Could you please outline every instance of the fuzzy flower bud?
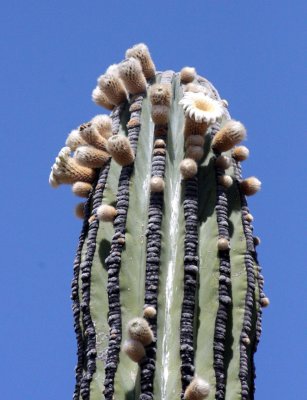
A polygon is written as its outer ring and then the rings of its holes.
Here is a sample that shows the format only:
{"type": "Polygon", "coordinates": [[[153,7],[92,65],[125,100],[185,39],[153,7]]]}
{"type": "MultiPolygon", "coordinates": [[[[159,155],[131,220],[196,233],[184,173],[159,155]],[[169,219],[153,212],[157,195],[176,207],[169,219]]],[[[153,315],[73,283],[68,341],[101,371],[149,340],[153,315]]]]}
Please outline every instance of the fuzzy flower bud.
{"type": "Polygon", "coordinates": [[[81,146],[77,148],[75,154],[74,152],[74,157],[80,165],[91,168],[100,168],[105,165],[108,160],[110,157],[108,153],[106,151],[100,150],[92,146],[81,146]]]}
{"type": "Polygon", "coordinates": [[[227,122],[221,130],[217,132],[212,141],[212,148],[217,151],[222,152],[228,151],[243,140],[246,136],[246,132],[245,128],[241,122],[232,120],[227,122]]]}
{"type": "Polygon", "coordinates": [[[117,209],[116,211],[115,207],[109,205],[103,204],[97,208],[97,217],[100,221],[107,222],[113,222],[113,221],[117,214],[117,209]]]}
{"type": "Polygon", "coordinates": [[[196,77],[196,72],[195,68],[191,67],[184,67],[180,72],[180,79],[182,83],[189,83],[193,81],[196,77]]]}
{"type": "Polygon", "coordinates": [[[114,107],[114,105],[109,102],[106,95],[105,94],[99,87],[100,86],[96,86],[92,93],[92,101],[96,103],[98,105],[108,110],[112,110],[114,107]]]}
{"type": "Polygon", "coordinates": [[[155,176],[151,178],[150,183],[150,188],[151,192],[163,192],[165,185],[164,181],[161,177],[155,176]]]}
{"type": "Polygon", "coordinates": [[[115,105],[119,105],[127,100],[127,94],[124,85],[122,81],[119,77],[117,71],[113,68],[109,70],[108,69],[106,74],[102,75],[98,78],[98,85],[101,90],[104,94],[110,103],[115,105]]]}
{"type": "Polygon", "coordinates": [[[118,66],[119,72],[119,76],[122,80],[128,92],[133,95],[142,93],[146,92],[146,85],[147,85],[145,77],[143,73],[141,65],[138,59],[134,58],[128,58],[120,63],[118,66]]]}
{"type": "Polygon", "coordinates": [[[71,151],[75,151],[77,147],[81,146],[86,144],[86,142],[82,137],[80,134],[80,131],[77,129],[71,131],[66,140],[65,144],[69,147],[71,151]]]}
{"type": "Polygon", "coordinates": [[[84,128],[80,128],[80,136],[84,139],[86,143],[93,146],[98,149],[106,151],[107,147],[107,139],[100,135],[99,131],[98,130],[94,125],[91,125],[84,128]]]}
{"type": "Polygon", "coordinates": [[[241,180],[240,186],[242,193],[247,196],[253,195],[258,192],[261,188],[261,182],[255,177],[250,177],[246,179],[245,178],[242,182],[241,180]]]}
{"type": "Polygon", "coordinates": [[[137,363],[139,363],[145,356],[145,350],[144,346],[140,341],[132,339],[129,339],[124,342],[122,350],[126,353],[131,360],[137,363]]]}
{"type": "Polygon", "coordinates": [[[180,166],[180,171],[183,179],[189,179],[193,177],[197,174],[198,167],[194,159],[189,158],[185,158],[185,159],[181,161],[180,166]]]}
{"type": "Polygon", "coordinates": [[[105,138],[107,139],[112,136],[112,120],[109,116],[105,114],[101,114],[94,117],[91,121],[92,126],[98,129],[99,134],[105,138]]]}
{"type": "Polygon", "coordinates": [[[243,146],[239,146],[234,148],[232,154],[233,158],[237,161],[242,161],[246,160],[249,156],[249,150],[247,147],[243,146]]]}
{"type": "Polygon", "coordinates": [[[134,46],[126,51],[126,58],[134,57],[140,61],[144,75],[145,75],[146,79],[150,79],[154,77],[156,71],[155,66],[150,55],[148,48],[145,44],[141,43],[134,46]]]}
{"type": "Polygon", "coordinates": [[[134,318],[128,323],[127,327],[128,333],[131,339],[137,340],[139,341],[145,346],[149,345],[154,339],[153,333],[147,321],[143,318],[134,318]]]}
{"type": "Polygon", "coordinates": [[[195,377],[188,386],[185,391],[184,395],[184,399],[187,400],[202,400],[207,398],[210,392],[210,386],[208,382],[200,378],[196,377],[195,377]]]}
{"type": "Polygon", "coordinates": [[[122,166],[126,166],[132,164],[134,160],[134,154],[132,149],[128,138],[122,135],[116,135],[109,138],[107,147],[110,154],[117,163],[122,166]]]}
{"type": "Polygon", "coordinates": [[[80,197],[87,198],[92,189],[92,185],[90,183],[82,182],[77,182],[73,184],[72,189],[73,193],[78,196],[80,197]]]}

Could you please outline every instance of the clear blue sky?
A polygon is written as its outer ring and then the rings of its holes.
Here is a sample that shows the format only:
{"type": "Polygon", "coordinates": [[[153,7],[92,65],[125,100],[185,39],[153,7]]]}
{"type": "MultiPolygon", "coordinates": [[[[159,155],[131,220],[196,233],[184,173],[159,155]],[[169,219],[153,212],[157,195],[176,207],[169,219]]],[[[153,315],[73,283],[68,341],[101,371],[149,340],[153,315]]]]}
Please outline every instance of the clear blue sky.
{"type": "Polygon", "coordinates": [[[249,201],[255,220],[255,231],[262,239],[259,254],[265,277],[265,288],[272,305],[264,311],[263,334],[257,355],[257,400],[288,399],[302,400],[306,398],[306,321],[306,229],[306,206],[306,179],[304,175],[306,152],[306,80],[302,69],[306,61],[306,31],[303,25],[307,18],[307,1],[192,0],[188,1],[135,1],[9,0],[1,5],[0,42],[1,50],[0,103],[2,145],[0,151],[2,193],[1,197],[2,255],[0,303],[1,307],[1,398],[12,400],[70,400],[73,389],[76,346],[72,323],[70,292],[73,259],[81,223],[73,217],[73,207],[77,200],[65,186],[56,191],[47,186],[50,165],[70,130],[100,111],[91,101],[91,93],[97,78],[109,65],[122,59],[127,48],[142,41],[148,44],[158,69],[180,70],[185,65],[195,66],[198,72],[213,82],[224,99],[229,99],[231,116],[244,122],[248,130],[248,145],[252,155],[244,166],[244,176],[257,175],[263,182],[263,191],[249,201]]]}

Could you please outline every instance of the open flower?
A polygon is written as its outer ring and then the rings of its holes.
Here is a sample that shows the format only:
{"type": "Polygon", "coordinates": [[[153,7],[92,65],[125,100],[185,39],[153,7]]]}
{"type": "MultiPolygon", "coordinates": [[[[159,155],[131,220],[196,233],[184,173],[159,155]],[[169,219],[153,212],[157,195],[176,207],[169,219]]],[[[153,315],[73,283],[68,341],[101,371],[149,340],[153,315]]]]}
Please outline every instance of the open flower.
{"type": "Polygon", "coordinates": [[[183,97],[178,104],[181,104],[184,110],[186,116],[198,123],[206,123],[208,126],[214,123],[223,116],[223,109],[220,103],[201,92],[196,93],[192,92],[185,92],[183,97]]]}

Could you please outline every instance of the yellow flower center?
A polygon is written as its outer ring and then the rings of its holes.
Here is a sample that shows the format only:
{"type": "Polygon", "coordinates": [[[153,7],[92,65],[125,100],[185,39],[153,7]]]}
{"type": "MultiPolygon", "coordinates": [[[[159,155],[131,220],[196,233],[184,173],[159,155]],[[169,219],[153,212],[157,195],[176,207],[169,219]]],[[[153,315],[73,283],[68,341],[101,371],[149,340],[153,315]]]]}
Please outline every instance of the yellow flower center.
{"type": "Polygon", "coordinates": [[[209,112],[213,112],[215,108],[214,109],[214,105],[201,99],[202,100],[195,100],[194,105],[195,103],[195,107],[203,111],[209,112]]]}

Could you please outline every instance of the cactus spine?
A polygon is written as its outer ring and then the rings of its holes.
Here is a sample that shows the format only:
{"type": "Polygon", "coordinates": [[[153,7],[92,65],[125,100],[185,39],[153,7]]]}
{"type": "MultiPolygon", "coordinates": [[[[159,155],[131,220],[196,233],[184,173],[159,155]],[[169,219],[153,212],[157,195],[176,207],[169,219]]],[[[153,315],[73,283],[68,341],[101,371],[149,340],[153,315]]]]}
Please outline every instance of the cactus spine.
{"type": "Polygon", "coordinates": [[[240,162],[248,157],[248,148],[238,145],[245,136],[245,128],[240,122],[230,120],[227,101],[222,99],[211,83],[197,74],[194,68],[186,67],[176,74],[172,71],[156,72],[147,47],[142,43],[126,51],[126,61],[110,67],[99,79],[93,94],[93,100],[111,111],[110,118],[105,115],[96,117],[73,132],[67,140],[65,151],[60,153],[50,175],[50,184],[55,187],[61,184],[73,184],[73,193],[87,199],[81,208],[84,220],[74,265],[72,288],[74,326],[77,339],[77,361],[74,400],[114,400],[237,399],[250,400],[254,398],[255,365],[253,357],[259,342],[261,332],[262,308],[270,303],[263,291],[263,279],[255,248],[260,239],[253,236],[252,219],[245,197],[260,190],[260,181],[254,177],[243,179],[240,162]]]}

